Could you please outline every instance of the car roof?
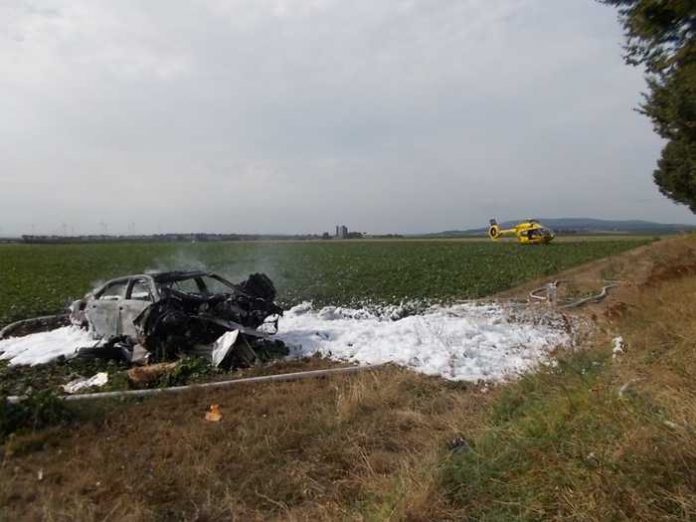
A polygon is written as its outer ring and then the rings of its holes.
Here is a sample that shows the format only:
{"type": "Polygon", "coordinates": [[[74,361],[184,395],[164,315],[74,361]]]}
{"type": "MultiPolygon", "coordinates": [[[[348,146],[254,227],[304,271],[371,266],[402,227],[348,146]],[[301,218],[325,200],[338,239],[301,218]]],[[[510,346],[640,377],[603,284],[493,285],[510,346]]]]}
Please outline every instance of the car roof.
{"type": "Polygon", "coordinates": [[[135,279],[149,279],[158,284],[165,284],[173,282],[205,276],[214,277],[221,280],[232,287],[237,289],[237,285],[226,280],[226,279],[215,273],[203,271],[148,271],[147,273],[139,274],[126,275],[111,279],[107,281],[87,294],[88,295],[98,294],[108,286],[114,283],[124,282],[135,279]]]}
{"type": "Polygon", "coordinates": [[[159,283],[164,283],[177,281],[199,277],[204,276],[212,275],[211,273],[202,271],[169,271],[167,272],[154,272],[146,274],[159,283]]]}
{"type": "Polygon", "coordinates": [[[179,281],[204,276],[216,276],[216,274],[202,271],[153,271],[142,274],[136,274],[126,275],[111,279],[104,284],[106,284],[140,278],[151,279],[158,283],[165,283],[179,281]]]}

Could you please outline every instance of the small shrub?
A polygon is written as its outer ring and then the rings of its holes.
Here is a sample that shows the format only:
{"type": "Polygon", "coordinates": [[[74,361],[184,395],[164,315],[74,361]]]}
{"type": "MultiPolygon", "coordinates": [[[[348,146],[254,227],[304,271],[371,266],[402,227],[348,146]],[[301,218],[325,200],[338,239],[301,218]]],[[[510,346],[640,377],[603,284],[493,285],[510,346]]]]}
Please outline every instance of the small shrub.
{"type": "Polygon", "coordinates": [[[251,346],[258,358],[259,362],[263,363],[289,356],[289,350],[285,344],[281,341],[275,340],[260,339],[251,345],[251,346]]]}
{"type": "Polygon", "coordinates": [[[39,391],[30,393],[23,401],[16,403],[9,403],[4,396],[0,396],[0,440],[15,432],[23,430],[36,430],[47,427],[66,423],[73,419],[73,413],[61,399],[53,391],[39,391]]]}
{"type": "Polygon", "coordinates": [[[165,374],[156,382],[155,387],[166,388],[164,387],[182,386],[212,375],[218,372],[206,359],[198,357],[189,357],[184,359],[170,372],[165,374]]]}

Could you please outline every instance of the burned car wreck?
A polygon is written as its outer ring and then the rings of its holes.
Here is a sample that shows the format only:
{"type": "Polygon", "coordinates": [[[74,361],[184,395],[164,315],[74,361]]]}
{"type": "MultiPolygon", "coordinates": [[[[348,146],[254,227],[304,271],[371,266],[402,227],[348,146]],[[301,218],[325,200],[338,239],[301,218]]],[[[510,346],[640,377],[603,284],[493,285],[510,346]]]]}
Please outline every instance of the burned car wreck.
{"type": "Polygon", "coordinates": [[[234,366],[247,365],[260,357],[258,353],[285,351],[282,342],[270,340],[277,329],[277,321],[283,310],[275,303],[276,291],[271,280],[264,274],[253,274],[240,284],[234,284],[217,274],[199,271],[176,271],[131,275],[110,280],[69,306],[69,317],[72,324],[88,329],[95,342],[95,346],[79,349],[78,357],[100,357],[121,359],[134,364],[144,364],[175,359],[185,354],[208,357],[215,366],[234,366]]]}

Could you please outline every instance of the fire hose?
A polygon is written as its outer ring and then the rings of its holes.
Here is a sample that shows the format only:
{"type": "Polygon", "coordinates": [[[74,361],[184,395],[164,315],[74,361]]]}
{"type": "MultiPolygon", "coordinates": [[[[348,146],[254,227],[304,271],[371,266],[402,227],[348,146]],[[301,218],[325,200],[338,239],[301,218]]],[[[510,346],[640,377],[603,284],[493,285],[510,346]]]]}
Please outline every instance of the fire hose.
{"type": "MultiPolygon", "coordinates": [[[[568,301],[559,304],[559,308],[564,309],[575,308],[591,302],[598,302],[607,297],[609,290],[619,286],[619,282],[615,281],[603,281],[606,283],[597,294],[592,295],[568,301]]],[[[557,288],[563,280],[557,280],[540,287],[533,290],[529,293],[529,299],[540,301],[546,301],[553,305],[558,304],[556,296],[557,288]],[[544,291],[546,295],[538,295],[544,291]]]]}
{"type": "MultiPolygon", "coordinates": [[[[214,389],[236,385],[245,384],[303,380],[304,379],[324,377],[339,374],[350,374],[379,369],[386,365],[378,365],[354,366],[348,367],[318,370],[262,376],[180,386],[135,390],[89,393],[73,395],[66,395],[59,397],[66,401],[73,401],[130,397],[140,397],[170,393],[178,393],[193,389],[199,390],[214,389]]],[[[27,396],[8,396],[6,401],[10,403],[18,403],[24,400],[27,396]]]]}

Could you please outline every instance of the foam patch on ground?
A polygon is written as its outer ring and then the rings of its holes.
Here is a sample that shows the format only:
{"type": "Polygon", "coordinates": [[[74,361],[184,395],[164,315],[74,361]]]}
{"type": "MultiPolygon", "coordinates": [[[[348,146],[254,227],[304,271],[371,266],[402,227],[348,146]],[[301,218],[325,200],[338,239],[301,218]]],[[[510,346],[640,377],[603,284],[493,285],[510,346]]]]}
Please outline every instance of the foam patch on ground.
{"type": "Polygon", "coordinates": [[[533,317],[527,313],[517,313],[500,305],[467,303],[451,306],[434,306],[417,315],[402,317],[398,308],[387,308],[381,312],[359,309],[328,307],[316,310],[307,302],[288,310],[280,321],[277,337],[289,345],[293,356],[310,356],[318,353],[333,359],[366,364],[394,363],[428,375],[436,375],[450,380],[465,381],[494,381],[507,379],[531,370],[541,363],[550,361],[550,354],[555,348],[571,346],[571,336],[568,332],[568,326],[561,317],[547,313],[533,317]]]}
{"type": "Polygon", "coordinates": [[[35,365],[50,362],[62,356],[70,357],[78,348],[92,346],[96,343],[87,331],[75,326],[65,326],[51,331],[32,334],[21,337],[13,337],[8,339],[0,340],[0,360],[9,360],[10,365],[35,365]]]}
{"type": "MultiPolygon", "coordinates": [[[[572,345],[568,326],[561,317],[550,312],[534,313],[525,308],[516,309],[496,304],[467,303],[450,306],[420,306],[356,308],[327,307],[317,310],[308,302],[289,309],[280,321],[277,337],[289,346],[292,356],[299,357],[319,354],[337,360],[366,364],[394,363],[428,375],[436,375],[450,380],[471,381],[496,381],[506,379],[534,369],[538,364],[550,361],[552,350],[572,345]]],[[[9,360],[11,365],[34,365],[50,362],[62,356],[71,357],[79,347],[93,346],[95,342],[87,331],[72,325],[50,331],[0,341],[0,359],[9,360]]]]}

